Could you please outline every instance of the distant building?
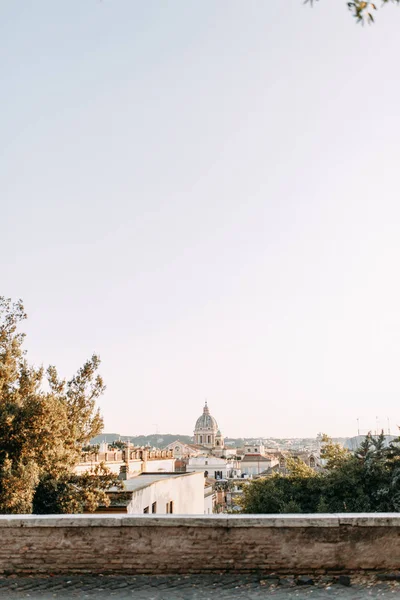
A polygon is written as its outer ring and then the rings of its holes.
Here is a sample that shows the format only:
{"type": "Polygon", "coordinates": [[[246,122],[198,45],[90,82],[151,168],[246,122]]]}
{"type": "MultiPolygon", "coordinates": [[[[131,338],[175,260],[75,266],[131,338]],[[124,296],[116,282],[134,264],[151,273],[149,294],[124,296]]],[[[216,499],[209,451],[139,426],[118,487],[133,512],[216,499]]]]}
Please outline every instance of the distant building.
{"type": "Polygon", "coordinates": [[[210,451],[217,456],[221,456],[223,454],[224,446],[224,440],[215,418],[210,413],[207,403],[206,401],[203,409],[203,413],[196,421],[194,432],[194,439],[195,445],[200,446],[210,451]]]}
{"type": "Polygon", "coordinates": [[[254,477],[259,475],[279,462],[278,461],[276,454],[267,454],[264,446],[262,443],[258,443],[254,441],[245,444],[242,449],[238,450],[238,454],[240,454],[241,458],[240,464],[242,476],[247,477],[254,477]]]}
{"type": "Polygon", "coordinates": [[[263,445],[261,444],[246,444],[244,448],[244,455],[265,455],[265,449],[263,445]]]}
{"type": "Polygon", "coordinates": [[[294,451],[292,452],[281,452],[275,459],[274,463],[263,471],[259,473],[262,476],[268,476],[274,473],[279,473],[285,475],[289,473],[289,470],[287,466],[287,458],[293,458],[302,462],[307,466],[316,471],[322,471],[324,467],[324,461],[317,453],[309,452],[298,452],[294,451]]]}
{"type": "Polygon", "coordinates": [[[205,484],[204,493],[204,514],[212,514],[214,511],[216,503],[216,495],[213,484],[206,480],[205,484]]]}
{"type": "Polygon", "coordinates": [[[186,443],[176,440],[165,447],[165,451],[171,452],[176,461],[176,472],[198,472],[202,471],[205,475],[215,479],[225,478],[232,469],[237,469],[237,465],[233,466],[237,454],[235,448],[225,449],[224,439],[221,432],[218,427],[217,420],[211,415],[206,401],[202,414],[196,421],[194,431],[194,444],[186,443]]]}
{"type": "Polygon", "coordinates": [[[179,440],[176,440],[165,447],[165,450],[172,452],[174,457],[179,460],[192,457],[193,456],[197,456],[201,454],[204,450],[204,448],[191,444],[184,443],[179,440]]]}
{"type": "Polygon", "coordinates": [[[226,479],[234,477],[240,477],[241,472],[238,466],[238,461],[231,461],[224,458],[214,456],[210,454],[206,456],[193,457],[188,460],[186,467],[186,472],[202,472],[206,478],[210,478],[218,480],[222,479],[226,479]]]}
{"type": "Polygon", "coordinates": [[[259,453],[258,454],[252,453],[254,454],[245,454],[240,463],[242,475],[253,477],[260,474],[265,471],[279,463],[275,456],[265,456],[259,453]]]}
{"type": "MultiPolygon", "coordinates": [[[[353,452],[359,449],[361,444],[365,439],[366,435],[358,435],[348,439],[344,442],[343,446],[353,452]]],[[[399,437],[391,435],[385,433],[384,440],[384,446],[386,447],[393,441],[399,437]]]]}

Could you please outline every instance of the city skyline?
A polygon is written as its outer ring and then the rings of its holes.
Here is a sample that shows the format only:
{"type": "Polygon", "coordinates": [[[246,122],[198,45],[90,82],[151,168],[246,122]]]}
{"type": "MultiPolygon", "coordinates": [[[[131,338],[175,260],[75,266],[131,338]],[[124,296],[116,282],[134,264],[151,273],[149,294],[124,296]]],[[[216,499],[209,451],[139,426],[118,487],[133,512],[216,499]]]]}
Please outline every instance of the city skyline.
{"type": "MultiPolygon", "coordinates": [[[[351,432],[348,434],[332,433],[328,431],[318,431],[313,435],[302,435],[300,430],[298,435],[291,436],[259,433],[255,434],[250,432],[248,435],[231,435],[223,430],[223,425],[221,427],[224,438],[261,439],[313,439],[322,433],[334,438],[348,438],[367,435],[369,432],[373,435],[379,435],[382,431],[385,435],[400,436],[399,426],[388,417],[378,417],[372,420],[361,417],[356,418],[353,424],[353,430],[349,429],[347,424],[346,428],[351,432]]],[[[127,425],[124,431],[111,431],[105,427],[104,434],[110,434],[114,433],[123,436],[137,437],[141,436],[158,435],[183,435],[193,437],[193,430],[183,431],[178,431],[174,430],[170,431],[163,429],[162,424],[155,423],[152,429],[146,431],[138,430],[132,432],[127,425]]]]}
{"type": "Polygon", "coordinates": [[[315,437],[320,430],[334,437],[355,435],[358,417],[374,427],[377,414],[389,419],[397,434],[400,348],[400,286],[397,275],[400,253],[397,151],[400,127],[396,62],[398,10],[379,9],[374,27],[357,27],[343,3],[317,2],[312,9],[298,0],[271,0],[267,2],[230,0],[179,3],[81,0],[58,3],[44,0],[40,3],[3,3],[0,9],[2,88],[0,187],[3,211],[0,251],[1,295],[23,300],[29,317],[24,326],[29,359],[36,364],[55,364],[63,377],[70,377],[94,351],[102,358],[101,372],[108,388],[100,402],[106,431],[127,434],[151,432],[157,422],[165,431],[192,432],[192,424],[206,397],[225,436],[315,437]]]}

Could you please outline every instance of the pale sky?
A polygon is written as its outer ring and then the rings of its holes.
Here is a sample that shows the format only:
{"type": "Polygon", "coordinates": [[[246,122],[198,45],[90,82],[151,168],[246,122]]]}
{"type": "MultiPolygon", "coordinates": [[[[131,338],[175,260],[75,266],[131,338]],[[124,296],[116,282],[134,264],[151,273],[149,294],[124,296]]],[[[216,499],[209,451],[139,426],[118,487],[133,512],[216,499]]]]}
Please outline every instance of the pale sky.
{"type": "Polygon", "coordinates": [[[400,425],[400,202],[399,185],[400,83],[398,63],[400,44],[400,10],[390,6],[378,11],[376,25],[362,28],[354,23],[343,0],[320,0],[312,10],[300,0],[19,0],[0,0],[0,192],[1,204],[0,295],[23,298],[29,317],[26,327],[30,359],[37,364],[54,364],[68,378],[94,350],[100,354],[107,391],[101,402],[106,432],[129,434],[164,432],[191,434],[206,398],[225,436],[315,436],[320,430],[335,436],[356,434],[358,416],[363,428],[375,427],[376,416],[400,425]]]}

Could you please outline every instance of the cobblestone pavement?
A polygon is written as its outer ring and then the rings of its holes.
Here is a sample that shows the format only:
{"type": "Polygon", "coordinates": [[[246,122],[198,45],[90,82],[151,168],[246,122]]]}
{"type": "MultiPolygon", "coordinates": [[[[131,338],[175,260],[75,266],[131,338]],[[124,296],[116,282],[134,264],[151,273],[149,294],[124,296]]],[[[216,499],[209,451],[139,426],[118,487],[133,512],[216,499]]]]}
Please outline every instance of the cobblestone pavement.
{"type": "Polygon", "coordinates": [[[380,581],[376,576],[354,575],[340,583],[337,578],[312,576],[299,578],[287,576],[279,578],[272,576],[215,575],[167,576],[106,576],[73,575],[69,576],[17,577],[13,576],[0,578],[0,599],[17,600],[27,599],[34,600],[74,599],[78,598],[124,600],[257,600],[263,599],[324,600],[340,598],[344,600],[364,600],[368,598],[400,598],[400,574],[397,580],[380,581]]]}

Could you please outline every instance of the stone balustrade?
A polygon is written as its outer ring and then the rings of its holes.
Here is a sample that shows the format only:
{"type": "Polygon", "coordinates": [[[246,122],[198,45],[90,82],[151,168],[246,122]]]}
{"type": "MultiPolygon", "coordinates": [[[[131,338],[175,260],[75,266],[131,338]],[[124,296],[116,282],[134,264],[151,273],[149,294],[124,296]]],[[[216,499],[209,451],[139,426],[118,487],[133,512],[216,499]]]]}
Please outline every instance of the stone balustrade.
{"type": "MultiPolygon", "coordinates": [[[[81,464],[88,463],[98,463],[103,462],[107,463],[114,462],[124,462],[128,457],[126,456],[127,450],[109,450],[105,452],[92,452],[94,453],[87,452],[83,453],[81,459],[81,464]]],[[[154,450],[135,448],[129,451],[129,460],[143,460],[147,461],[156,460],[169,459],[174,458],[173,450],[162,450],[158,449],[154,450]]]]}

